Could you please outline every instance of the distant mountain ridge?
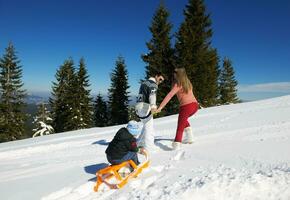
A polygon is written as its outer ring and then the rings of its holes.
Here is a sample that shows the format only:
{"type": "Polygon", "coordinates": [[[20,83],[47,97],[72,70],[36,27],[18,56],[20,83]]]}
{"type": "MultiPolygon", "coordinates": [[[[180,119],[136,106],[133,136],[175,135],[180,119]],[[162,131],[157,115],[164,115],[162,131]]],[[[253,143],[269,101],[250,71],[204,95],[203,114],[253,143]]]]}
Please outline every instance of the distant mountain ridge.
{"type": "MultiPolygon", "coordinates": [[[[49,102],[49,98],[51,94],[48,92],[36,92],[34,93],[30,93],[27,95],[26,102],[28,104],[34,104],[47,103],[49,102]]],[[[131,95],[130,98],[129,106],[135,105],[137,97],[136,95],[131,95]]],[[[105,101],[108,102],[109,99],[107,95],[102,95],[105,101]]],[[[93,94],[92,97],[93,97],[93,101],[95,101],[97,95],[95,94],[93,94]]]]}
{"type": "Polygon", "coordinates": [[[33,95],[28,95],[26,99],[26,103],[29,104],[35,104],[44,103],[48,103],[49,99],[49,97],[45,97],[33,95]]]}

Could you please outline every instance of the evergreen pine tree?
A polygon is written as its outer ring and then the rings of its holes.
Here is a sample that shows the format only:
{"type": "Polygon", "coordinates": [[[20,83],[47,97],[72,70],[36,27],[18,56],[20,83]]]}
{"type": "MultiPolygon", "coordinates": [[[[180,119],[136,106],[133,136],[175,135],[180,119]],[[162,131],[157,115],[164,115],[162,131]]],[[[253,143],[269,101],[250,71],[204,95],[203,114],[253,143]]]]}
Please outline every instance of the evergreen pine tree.
{"type": "Polygon", "coordinates": [[[21,139],[24,133],[26,116],[24,112],[24,109],[26,105],[24,101],[26,96],[26,92],[23,88],[22,77],[22,67],[20,64],[20,60],[17,58],[15,49],[12,43],[9,43],[4,55],[0,60],[0,116],[1,114],[0,123],[0,142],[4,142],[14,140],[21,139]]]}
{"type": "Polygon", "coordinates": [[[177,60],[177,65],[181,67],[185,67],[189,78],[191,80],[193,87],[193,91],[199,102],[202,106],[211,106],[217,104],[218,94],[218,84],[219,68],[218,63],[219,59],[216,51],[217,50],[211,47],[211,41],[212,33],[210,15],[206,13],[206,9],[203,0],[189,0],[189,3],[184,11],[185,20],[181,25],[176,37],[177,37],[176,45],[175,45],[177,60]]]}
{"type": "Polygon", "coordinates": [[[4,115],[2,113],[1,109],[2,105],[0,101],[0,143],[6,141],[8,141],[8,138],[7,140],[5,139],[6,135],[4,135],[4,132],[5,128],[4,130],[5,120],[4,115]]]}
{"type": "Polygon", "coordinates": [[[88,128],[92,127],[93,123],[93,114],[92,99],[90,96],[90,90],[87,88],[90,86],[88,78],[89,78],[85,64],[85,62],[83,58],[81,58],[79,64],[79,68],[77,74],[75,75],[75,79],[73,83],[73,89],[74,93],[73,99],[74,99],[72,103],[73,105],[71,115],[70,117],[73,121],[72,126],[73,130],[88,128]]]}
{"type": "Polygon", "coordinates": [[[238,83],[237,82],[235,79],[235,75],[234,68],[233,68],[231,60],[228,58],[224,58],[223,63],[223,67],[221,71],[220,80],[220,103],[223,104],[238,103],[239,101],[238,97],[237,96],[237,91],[236,87],[238,83]]]}
{"type": "Polygon", "coordinates": [[[95,101],[94,118],[95,126],[98,127],[103,127],[107,125],[108,123],[108,111],[106,102],[103,99],[101,95],[102,94],[98,94],[98,96],[97,96],[95,101]]]}
{"type": "Polygon", "coordinates": [[[57,71],[55,77],[57,82],[53,82],[52,92],[52,96],[50,99],[50,103],[52,111],[53,125],[54,129],[56,133],[68,131],[75,130],[74,122],[72,118],[73,114],[75,102],[74,103],[75,97],[75,93],[74,89],[76,79],[74,71],[74,64],[72,59],[67,59],[64,63],[57,71]]]}
{"type": "Polygon", "coordinates": [[[108,104],[110,116],[110,124],[112,125],[123,124],[128,122],[128,113],[129,95],[128,88],[129,90],[128,80],[128,76],[125,63],[124,58],[123,58],[119,56],[116,62],[116,66],[111,75],[111,85],[108,91],[109,95],[109,102],[108,104]]]}
{"type": "Polygon", "coordinates": [[[34,119],[35,129],[33,129],[34,133],[33,137],[36,137],[37,135],[41,136],[50,134],[54,133],[54,130],[51,125],[52,121],[52,118],[50,117],[50,113],[47,109],[46,105],[43,103],[42,103],[38,105],[38,110],[35,118],[34,119]]]}
{"type": "Polygon", "coordinates": [[[128,113],[129,111],[129,121],[132,120],[136,121],[140,121],[140,118],[137,116],[135,106],[130,106],[129,109],[128,113]]]}
{"type": "MultiPolygon", "coordinates": [[[[164,98],[171,89],[172,85],[174,68],[174,51],[171,45],[171,37],[170,33],[172,28],[172,24],[168,22],[169,13],[163,4],[161,3],[155,13],[153,17],[151,26],[149,27],[152,37],[150,41],[146,43],[147,47],[149,51],[148,53],[142,56],[143,61],[147,64],[146,69],[146,79],[152,76],[156,75],[156,72],[160,72],[164,75],[165,79],[164,83],[160,84],[158,89],[157,100],[157,105],[161,103],[164,98]]],[[[178,105],[176,97],[170,101],[163,111],[162,110],[163,115],[169,115],[177,112],[178,105]]]]}

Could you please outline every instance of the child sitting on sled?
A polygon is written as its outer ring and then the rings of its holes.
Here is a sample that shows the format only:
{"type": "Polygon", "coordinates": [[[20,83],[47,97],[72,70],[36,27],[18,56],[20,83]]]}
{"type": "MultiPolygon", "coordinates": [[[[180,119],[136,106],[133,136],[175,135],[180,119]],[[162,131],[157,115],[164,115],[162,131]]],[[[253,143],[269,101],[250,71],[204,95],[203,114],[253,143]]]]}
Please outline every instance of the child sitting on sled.
{"type": "Polygon", "coordinates": [[[106,152],[107,159],[112,165],[116,165],[121,163],[125,161],[131,160],[135,162],[136,165],[139,165],[140,163],[138,160],[137,152],[139,151],[142,153],[143,149],[137,147],[136,138],[133,136],[137,136],[141,131],[141,129],[138,122],[134,121],[129,121],[129,122],[126,127],[127,128],[124,127],[118,130],[118,131],[111,142],[109,144],[105,152],[106,152]]]}

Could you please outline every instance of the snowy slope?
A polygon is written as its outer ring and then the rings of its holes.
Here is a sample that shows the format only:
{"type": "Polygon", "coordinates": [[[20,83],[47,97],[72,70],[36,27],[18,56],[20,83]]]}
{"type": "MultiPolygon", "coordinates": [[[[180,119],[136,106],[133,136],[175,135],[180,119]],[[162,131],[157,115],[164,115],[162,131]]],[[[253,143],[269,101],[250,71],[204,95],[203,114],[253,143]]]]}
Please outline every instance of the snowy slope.
{"type": "Polygon", "coordinates": [[[184,145],[180,151],[171,151],[171,140],[174,139],[177,120],[177,115],[167,117],[155,120],[156,139],[155,143],[158,148],[157,152],[151,154],[151,166],[136,178],[131,180],[124,188],[118,190],[105,190],[94,194],[93,189],[95,182],[95,172],[107,165],[106,158],[104,152],[108,143],[121,126],[89,129],[0,144],[0,188],[1,200],[30,199],[41,199],[45,200],[66,199],[72,200],[77,199],[112,199],[116,200],[137,199],[224,199],[273,199],[290,200],[290,95],[278,98],[240,104],[216,107],[200,110],[190,121],[196,136],[196,143],[189,145],[184,145]]]}

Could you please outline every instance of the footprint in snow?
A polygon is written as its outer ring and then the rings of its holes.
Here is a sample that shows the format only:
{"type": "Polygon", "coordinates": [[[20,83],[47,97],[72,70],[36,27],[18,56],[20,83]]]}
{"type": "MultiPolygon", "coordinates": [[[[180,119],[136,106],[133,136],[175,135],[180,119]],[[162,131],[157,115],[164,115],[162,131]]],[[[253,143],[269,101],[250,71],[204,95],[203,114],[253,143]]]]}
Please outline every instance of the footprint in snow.
{"type": "Polygon", "coordinates": [[[149,187],[154,184],[157,179],[157,176],[153,176],[142,180],[136,180],[130,183],[130,186],[135,189],[144,190],[148,188],[149,187]]]}
{"type": "Polygon", "coordinates": [[[165,168],[165,166],[164,165],[161,165],[157,166],[152,166],[151,169],[157,172],[162,172],[165,168]]]}
{"type": "Polygon", "coordinates": [[[183,150],[179,150],[177,151],[176,152],[174,156],[173,156],[171,160],[178,161],[179,160],[183,160],[185,157],[185,151],[183,150]]]}

